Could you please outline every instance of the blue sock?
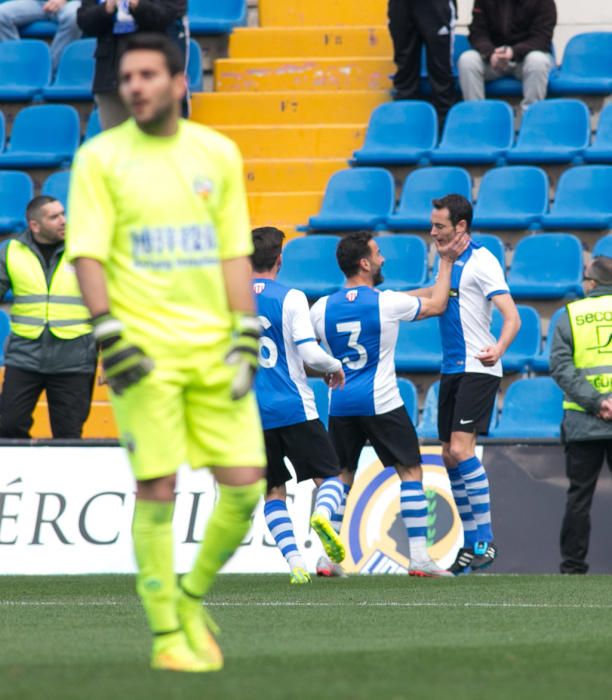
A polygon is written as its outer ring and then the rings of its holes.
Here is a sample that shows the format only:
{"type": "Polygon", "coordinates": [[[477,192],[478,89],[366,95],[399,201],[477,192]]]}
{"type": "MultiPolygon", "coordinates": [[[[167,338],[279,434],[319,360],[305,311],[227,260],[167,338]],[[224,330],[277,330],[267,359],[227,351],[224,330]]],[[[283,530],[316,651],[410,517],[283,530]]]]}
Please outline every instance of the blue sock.
{"type": "Polygon", "coordinates": [[[305,568],[304,562],[298,549],[294,534],[293,525],[287,509],[285,501],[278,499],[266,501],[264,505],[264,514],[267,525],[278,547],[288,563],[290,568],[300,567],[305,568]]]}
{"type": "Polygon", "coordinates": [[[331,524],[337,534],[340,534],[341,529],[345,511],[346,507],[347,498],[350,491],[350,486],[343,482],[343,498],[340,506],[337,510],[332,516],[331,520],[331,524]]]}
{"type": "Polygon", "coordinates": [[[474,543],[478,540],[477,533],[477,526],[468,498],[466,487],[460,472],[458,468],[447,469],[453,497],[455,502],[462,522],[464,534],[464,547],[472,547],[474,543]]]}
{"type": "Polygon", "coordinates": [[[493,538],[491,519],[489,483],[485,470],[479,459],[475,456],[461,462],[457,465],[465,484],[468,498],[477,527],[477,540],[491,542],[493,538]]]}
{"type": "Polygon", "coordinates": [[[407,531],[410,544],[410,560],[422,561],[428,559],[427,548],[427,519],[428,511],[427,500],[423,488],[422,482],[410,481],[402,481],[400,488],[400,506],[401,516],[407,531]]]}
{"type": "Polygon", "coordinates": [[[332,521],[334,514],[337,513],[342,504],[342,502],[345,497],[343,483],[340,479],[336,477],[325,479],[319,488],[315,500],[314,511],[324,516],[327,520],[332,521]]]}

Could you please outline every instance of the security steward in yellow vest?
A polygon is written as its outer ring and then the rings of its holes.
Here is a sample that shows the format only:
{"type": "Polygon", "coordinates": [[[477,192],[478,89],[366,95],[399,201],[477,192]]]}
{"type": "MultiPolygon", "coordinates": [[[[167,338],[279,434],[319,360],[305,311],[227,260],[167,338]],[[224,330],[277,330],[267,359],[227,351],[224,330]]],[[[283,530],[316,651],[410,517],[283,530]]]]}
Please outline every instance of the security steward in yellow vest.
{"type": "Polygon", "coordinates": [[[46,391],[52,433],[55,438],[79,438],[90,409],[96,363],[96,349],[88,320],[90,315],[83,304],[74,271],[64,258],[64,240],[65,218],[63,205],[52,197],[38,196],[29,203],[26,213],[29,229],[22,235],[9,241],[0,251],[0,299],[11,289],[13,294],[13,303],[10,311],[11,329],[5,354],[5,372],[0,411],[0,438],[27,438],[33,422],[32,414],[42,391],[46,391]]]}
{"type": "Polygon", "coordinates": [[[585,574],[589,568],[586,562],[590,531],[590,509],[599,474],[605,460],[612,471],[612,258],[602,256],[594,259],[588,267],[584,279],[585,298],[568,304],[566,314],[562,314],[556,327],[551,350],[550,372],[565,394],[562,433],[566,454],[566,468],[569,485],[566,508],[561,530],[561,572],[568,574],[585,574]]]}

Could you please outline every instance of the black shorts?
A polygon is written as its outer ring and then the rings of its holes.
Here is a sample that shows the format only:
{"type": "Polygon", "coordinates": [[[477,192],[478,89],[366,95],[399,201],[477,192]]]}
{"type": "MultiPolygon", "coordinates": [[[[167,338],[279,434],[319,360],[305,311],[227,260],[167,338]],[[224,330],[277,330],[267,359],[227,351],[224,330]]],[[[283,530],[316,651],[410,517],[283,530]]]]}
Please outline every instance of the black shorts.
{"type": "Polygon", "coordinates": [[[386,413],[370,416],[347,416],[343,417],[329,416],[329,433],[342,468],[351,472],[356,472],[361,452],[368,439],[384,467],[392,467],[399,465],[410,467],[422,464],[417,434],[406,410],[403,406],[386,413]]]}
{"type": "Polygon", "coordinates": [[[491,417],[495,402],[495,398],[501,382],[499,377],[483,373],[442,374],[440,382],[438,408],[438,431],[439,439],[443,442],[450,442],[451,432],[461,432],[481,434],[488,434],[491,417]]]}
{"type": "Polygon", "coordinates": [[[285,464],[284,458],[288,457],[295,470],[298,482],[313,478],[326,478],[336,476],[340,473],[338,460],[329,436],[319,418],[300,423],[264,431],[264,435],[267,458],[267,482],[268,490],[283,485],[292,478],[290,473],[285,464]]]}

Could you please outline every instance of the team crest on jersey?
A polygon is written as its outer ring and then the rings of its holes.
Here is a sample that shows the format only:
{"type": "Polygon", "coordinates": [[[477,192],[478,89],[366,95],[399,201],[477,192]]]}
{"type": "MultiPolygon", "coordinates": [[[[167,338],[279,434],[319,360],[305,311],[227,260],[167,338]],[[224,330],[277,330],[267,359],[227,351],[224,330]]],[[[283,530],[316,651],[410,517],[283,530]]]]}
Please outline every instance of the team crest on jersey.
{"type": "Polygon", "coordinates": [[[194,193],[204,200],[207,200],[211,194],[213,189],[213,183],[211,179],[204,177],[199,177],[199,176],[194,179],[193,185],[193,189],[194,193]]]}
{"type": "Polygon", "coordinates": [[[255,294],[259,295],[260,294],[264,291],[266,285],[262,282],[258,282],[253,284],[253,289],[255,294]]]}
{"type": "Polygon", "coordinates": [[[349,302],[353,302],[357,299],[358,295],[358,290],[355,289],[347,290],[346,297],[349,302]]]}
{"type": "MultiPolygon", "coordinates": [[[[349,497],[341,535],[344,542],[348,543],[347,556],[343,565],[349,572],[366,574],[407,573],[409,566],[409,541],[400,512],[400,482],[394,468],[382,468],[372,448],[365,448],[362,454],[360,467],[349,497]]],[[[423,471],[423,482],[428,504],[427,537],[430,557],[445,566],[449,566],[462,539],[460,519],[454,503],[446,470],[443,465],[440,448],[422,448],[423,471]]]]}

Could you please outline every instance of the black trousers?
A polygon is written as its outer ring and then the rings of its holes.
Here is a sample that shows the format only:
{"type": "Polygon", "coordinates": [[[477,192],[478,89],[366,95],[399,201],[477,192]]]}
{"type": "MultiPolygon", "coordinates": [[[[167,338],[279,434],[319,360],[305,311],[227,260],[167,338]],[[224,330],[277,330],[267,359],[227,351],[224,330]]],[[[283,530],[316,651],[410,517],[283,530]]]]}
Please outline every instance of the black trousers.
{"type": "Polygon", "coordinates": [[[28,438],[33,421],[32,415],[42,391],[46,390],[52,434],[54,438],[76,439],[81,437],[83,425],[89,414],[93,390],[94,374],[86,373],[44,374],[7,366],[5,370],[4,382],[1,400],[0,429],[0,438],[28,438]]]}
{"type": "Polygon", "coordinates": [[[448,111],[456,100],[455,82],[452,73],[452,53],[454,20],[456,16],[455,0],[389,0],[388,10],[389,28],[394,48],[394,58],[397,68],[393,81],[396,99],[418,99],[422,44],[426,46],[427,69],[432,92],[432,102],[437,112],[441,126],[448,111]]]}
{"type": "Polygon", "coordinates": [[[577,442],[568,442],[565,447],[566,455],[566,472],[570,483],[567,495],[566,508],[561,530],[561,548],[562,562],[560,567],[561,573],[587,573],[588,566],[586,562],[591,526],[590,513],[593,497],[600,472],[606,458],[608,466],[612,471],[612,439],[577,442]]]}

